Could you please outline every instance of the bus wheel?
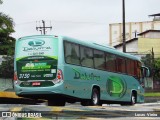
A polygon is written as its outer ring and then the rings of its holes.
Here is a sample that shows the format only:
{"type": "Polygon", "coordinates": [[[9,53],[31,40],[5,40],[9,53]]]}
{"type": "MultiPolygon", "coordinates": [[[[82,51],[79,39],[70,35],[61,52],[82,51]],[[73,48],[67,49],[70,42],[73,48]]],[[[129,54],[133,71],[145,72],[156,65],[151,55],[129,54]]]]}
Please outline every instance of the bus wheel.
{"type": "Polygon", "coordinates": [[[100,93],[98,89],[97,88],[93,88],[92,92],[91,101],[91,105],[96,106],[96,105],[100,105],[100,93]]]}
{"type": "Polygon", "coordinates": [[[83,100],[82,102],[81,100],[81,105],[84,106],[89,106],[90,105],[90,101],[88,100],[83,100]]]}
{"type": "Polygon", "coordinates": [[[131,98],[131,100],[130,105],[132,105],[136,104],[136,94],[132,93],[131,98]]]}
{"type": "Polygon", "coordinates": [[[48,106],[65,106],[65,101],[63,100],[55,100],[49,99],[48,102],[48,106]]]}

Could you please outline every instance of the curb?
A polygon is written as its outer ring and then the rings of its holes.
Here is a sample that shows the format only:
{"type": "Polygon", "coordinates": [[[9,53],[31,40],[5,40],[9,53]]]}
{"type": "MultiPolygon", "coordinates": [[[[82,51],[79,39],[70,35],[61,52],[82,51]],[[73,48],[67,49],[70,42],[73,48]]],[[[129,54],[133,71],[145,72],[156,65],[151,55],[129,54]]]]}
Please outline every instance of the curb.
{"type": "Polygon", "coordinates": [[[0,98],[21,98],[23,97],[18,97],[15,93],[15,92],[2,91],[0,93],[0,98]]]}
{"type": "Polygon", "coordinates": [[[19,103],[24,104],[22,103],[27,104],[41,104],[39,105],[43,104],[44,105],[45,104],[46,105],[45,101],[46,103],[46,101],[42,99],[33,99],[21,97],[17,96],[15,92],[13,91],[14,92],[10,91],[0,91],[0,104],[11,103],[16,104],[17,103],[21,104],[19,103]]]}
{"type": "Polygon", "coordinates": [[[155,111],[159,113],[160,112],[160,108],[156,108],[152,110],[155,111]]]}

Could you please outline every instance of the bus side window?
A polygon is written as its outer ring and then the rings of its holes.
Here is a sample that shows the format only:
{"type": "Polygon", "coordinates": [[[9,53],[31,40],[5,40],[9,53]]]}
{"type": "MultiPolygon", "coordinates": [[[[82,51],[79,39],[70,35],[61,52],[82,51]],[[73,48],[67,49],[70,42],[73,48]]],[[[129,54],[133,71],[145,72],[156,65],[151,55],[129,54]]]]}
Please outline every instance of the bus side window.
{"type": "Polygon", "coordinates": [[[105,56],[104,52],[96,50],[94,50],[94,64],[95,68],[104,70],[105,68],[105,56]]]}
{"type": "Polygon", "coordinates": [[[126,63],[127,73],[130,75],[135,76],[134,70],[135,68],[134,69],[135,65],[134,67],[134,61],[129,59],[126,59],[126,63]]]}
{"type": "Polygon", "coordinates": [[[90,48],[85,47],[81,46],[80,48],[81,58],[81,65],[84,66],[93,68],[94,67],[93,62],[93,50],[90,48]]]}
{"type": "Polygon", "coordinates": [[[138,79],[139,79],[139,81],[142,76],[141,67],[141,63],[137,61],[135,61],[136,67],[135,72],[137,73],[135,73],[138,79]]]}
{"type": "Polygon", "coordinates": [[[126,68],[125,59],[121,57],[117,57],[116,59],[117,67],[117,72],[124,73],[126,73],[126,68]]]}
{"type": "Polygon", "coordinates": [[[109,71],[116,72],[116,56],[111,54],[106,53],[106,70],[109,71]]]}
{"type": "Polygon", "coordinates": [[[80,65],[80,60],[79,57],[80,59],[79,50],[79,45],[66,42],[65,43],[65,58],[66,62],[71,64],[80,65]]]}

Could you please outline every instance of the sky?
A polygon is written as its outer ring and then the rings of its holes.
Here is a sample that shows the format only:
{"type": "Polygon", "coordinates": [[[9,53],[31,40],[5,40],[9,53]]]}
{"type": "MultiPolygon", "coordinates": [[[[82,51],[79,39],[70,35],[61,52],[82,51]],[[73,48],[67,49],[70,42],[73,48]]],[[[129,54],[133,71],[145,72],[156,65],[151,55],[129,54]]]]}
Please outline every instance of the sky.
{"type": "MultiPolygon", "coordinates": [[[[38,27],[42,26],[42,20],[46,21],[45,22],[47,27],[52,26],[52,30],[48,29],[46,30],[48,35],[61,35],[79,39],[85,41],[89,41],[105,45],[109,44],[109,24],[114,23],[122,23],[122,0],[3,0],[4,2],[0,7],[0,11],[8,15],[13,18],[15,24],[14,28],[16,32],[11,35],[17,39],[24,36],[33,35],[39,35],[42,33],[36,30],[36,26],[38,27]]],[[[125,0],[126,22],[135,22],[150,21],[154,18],[148,16],[148,15],[155,14],[160,12],[159,8],[160,0],[125,0]]]]}

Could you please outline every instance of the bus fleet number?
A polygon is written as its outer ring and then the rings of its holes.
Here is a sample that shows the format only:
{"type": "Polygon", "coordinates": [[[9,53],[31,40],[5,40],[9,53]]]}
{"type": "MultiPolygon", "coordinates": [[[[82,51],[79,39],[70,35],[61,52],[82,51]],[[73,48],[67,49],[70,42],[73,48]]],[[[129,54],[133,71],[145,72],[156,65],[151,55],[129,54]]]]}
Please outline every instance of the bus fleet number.
{"type": "Polygon", "coordinates": [[[30,74],[19,74],[19,78],[29,78],[30,76],[30,74]]]}

